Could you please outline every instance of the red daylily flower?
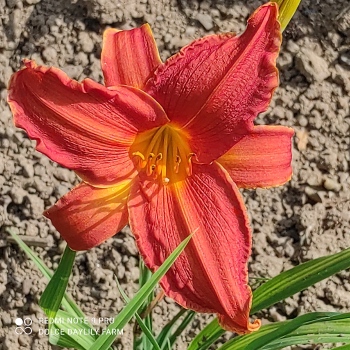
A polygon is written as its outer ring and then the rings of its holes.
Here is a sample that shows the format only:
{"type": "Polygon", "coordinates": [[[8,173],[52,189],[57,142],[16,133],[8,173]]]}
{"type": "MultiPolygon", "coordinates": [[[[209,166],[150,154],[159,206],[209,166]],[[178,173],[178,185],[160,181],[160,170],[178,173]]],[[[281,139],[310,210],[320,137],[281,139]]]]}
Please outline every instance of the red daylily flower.
{"type": "Polygon", "coordinates": [[[291,145],[292,129],[280,126],[254,126],[253,121],[257,114],[267,109],[273,92],[278,84],[278,74],[275,64],[281,41],[280,25],[277,20],[278,11],[275,3],[268,3],[257,10],[250,18],[245,32],[238,37],[233,34],[211,35],[195,41],[165,62],[161,62],[149,25],[128,31],[105,30],[101,61],[106,87],[87,79],[79,84],[58,69],[39,66],[30,61],[25,61],[25,68],[14,74],[9,85],[9,100],[16,126],[26,130],[30,138],[37,140],[37,149],[58,163],[76,172],[84,180],[45,213],[73,250],[91,249],[115,234],[129,222],[140,252],[147,266],[153,270],[157,269],[182,240],[197,229],[191,241],[161,282],[166,293],[182,306],[201,312],[217,313],[222,328],[240,333],[252,332],[260,327],[259,319],[250,324],[249,317],[252,294],[247,282],[247,263],[251,250],[251,234],[246,211],[238,187],[250,188],[278,186],[291,178],[291,145]]]}

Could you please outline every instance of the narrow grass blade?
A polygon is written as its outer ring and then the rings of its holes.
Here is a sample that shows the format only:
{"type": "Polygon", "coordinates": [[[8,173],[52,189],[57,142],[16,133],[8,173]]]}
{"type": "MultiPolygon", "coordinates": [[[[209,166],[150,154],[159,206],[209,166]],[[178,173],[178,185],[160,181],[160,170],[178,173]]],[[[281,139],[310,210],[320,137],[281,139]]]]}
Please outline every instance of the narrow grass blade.
{"type": "Polygon", "coordinates": [[[343,270],[350,268],[350,248],[341,252],[309,261],[293,268],[278,275],[262,285],[253,292],[253,302],[251,312],[253,314],[301,291],[316,283],[337,273],[343,270]]]}
{"type": "Polygon", "coordinates": [[[279,350],[289,346],[298,345],[320,344],[339,343],[341,342],[348,343],[350,342],[350,334],[331,334],[325,333],[323,334],[312,334],[301,336],[289,337],[284,339],[284,338],[277,340],[273,343],[263,348],[265,350],[279,350]]]}
{"type": "Polygon", "coordinates": [[[273,341],[263,348],[265,350],[278,350],[285,347],[298,344],[339,343],[339,342],[350,343],[350,314],[346,313],[338,316],[333,316],[323,322],[319,320],[310,324],[303,325],[294,331],[282,338],[273,341]]]}
{"type": "Polygon", "coordinates": [[[167,344],[171,335],[171,332],[175,324],[184,314],[188,312],[188,310],[182,308],[173,318],[172,320],[165,325],[159,334],[157,338],[157,341],[162,350],[168,349],[167,344]]]}
{"type": "Polygon", "coordinates": [[[80,344],[79,343],[80,340],[79,337],[76,337],[77,340],[73,339],[66,334],[60,332],[60,330],[57,326],[53,325],[51,329],[51,333],[49,334],[50,340],[50,344],[55,345],[66,348],[70,348],[80,350],[86,350],[87,348],[80,344]]]}
{"type": "MultiPolygon", "coordinates": [[[[137,312],[136,311],[135,316],[135,317],[140,327],[144,333],[147,338],[148,338],[151,345],[153,345],[153,349],[156,350],[161,350],[156,339],[155,339],[153,334],[152,332],[147,326],[137,312]]],[[[116,280],[116,281],[118,289],[122,296],[125,302],[129,304],[130,300],[123,290],[117,279],[116,280]]],[[[149,345],[148,347],[143,349],[149,349],[151,348],[149,345]]]]}
{"type": "Polygon", "coordinates": [[[159,269],[154,273],[152,277],[138,292],[134,297],[115,319],[113,323],[107,328],[107,332],[99,336],[97,340],[89,350],[106,350],[113,342],[116,337],[116,335],[114,331],[122,329],[133,316],[144,302],[148,296],[153,290],[155,286],[158,282],[165,274],[177,258],[181,253],[188,243],[192,236],[192,233],[183,241],[165,261],[159,269]]]}
{"type": "MultiPolygon", "coordinates": [[[[44,278],[45,276],[49,281],[53,275],[53,273],[45,264],[26,244],[15,234],[10,230],[6,230],[13,238],[19,246],[25,253],[34,263],[39,270],[43,274],[44,278]]],[[[72,299],[66,294],[62,301],[62,305],[66,310],[68,312],[74,317],[86,317],[82,311],[72,299]]]]}
{"type": "MultiPolygon", "coordinates": [[[[254,341],[249,344],[250,350],[264,350],[265,346],[274,340],[279,339],[284,336],[291,333],[302,325],[316,320],[314,319],[318,316],[321,320],[325,320],[330,317],[330,316],[325,313],[313,313],[311,314],[307,314],[300,316],[296,318],[284,325],[280,327],[273,332],[269,333],[258,338],[254,341]]],[[[227,348],[231,350],[236,349],[238,350],[237,346],[233,346],[235,347],[227,348]]]]}
{"type": "Polygon", "coordinates": [[[193,311],[189,310],[187,315],[185,316],[183,320],[174,332],[169,339],[169,340],[171,347],[174,345],[177,339],[182,333],[185,329],[192,321],[195,316],[196,313],[193,311]]]}
{"type": "Polygon", "coordinates": [[[141,317],[140,317],[136,312],[135,317],[138,323],[144,334],[148,340],[149,341],[143,344],[147,344],[142,348],[146,350],[146,349],[161,350],[152,332],[143,321],[141,317]],[[149,345],[150,343],[153,347],[153,348],[149,345]]]}
{"type": "MultiPolygon", "coordinates": [[[[58,310],[55,321],[54,329],[59,329],[56,331],[47,330],[49,337],[49,341],[57,345],[64,347],[69,347],[77,349],[89,349],[97,337],[96,334],[90,341],[81,343],[84,345],[76,343],[80,338],[75,335],[69,336],[69,334],[64,333],[64,330],[58,331],[64,327],[59,327],[61,321],[64,323],[69,323],[67,322],[61,320],[65,318],[82,319],[86,320],[87,319],[85,315],[76,303],[65,293],[62,301],[62,305],[66,311],[58,310]]],[[[9,229],[7,231],[13,238],[19,246],[34,263],[40,272],[50,281],[50,280],[54,274],[36,254],[15,234],[9,229]]],[[[93,334],[96,333],[94,328],[89,323],[85,322],[83,328],[87,329],[85,333],[93,334]]],[[[71,331],[65,330],[69,333],[71,331]]]]}
{"type": "Polygon", "coordinates": [[[84,322],[72,323],[72,316],[66,312],[58,309],[56,318],[54,321],[48,331],[51,344],[56,345],[73,347],[74,343],[74,348],[88,350],[96,340],[98,336],[98,332],[88,324],[84,322]],[[71,344],[70,346],[67,344],[71,344]]]}
{"type": "MultiPolygon", "coordinates": [[[[153,335],[153,331],[152,310],[150,310],[143,320],[140,315],[143,315],[152,304],[154,296],[154,291],[152,291],[146,300],[135,315],[136,319],[142,321],[142,324],[138,322],[134,327],[134,337],[133,350],[141,350],[150,349],[156,340],[155,340],[153,335]],[[138,329],[138,325],[140,327],[143,332],[140,332],[140,329],[138,329]],[[152,339],[149,339],[151,335],[152,339]],[[145,333],[144,328],[146,331],[145,333]]],[[[139,266],[140,275],[139,284],[139,288],[142,288],[152,276],[151,272],[145,265],[142,259],[140,259],[139,266]]]]}
{"type": "Polygon", "coordinates": [[[50,280],[39,301],[39,306],[42,307],[50,322],[50,320],[54,319],[64,297],[68,283],[72,270],[76,254],[76,252],[72,250],[67,246],[62,257],[58,267],[54,274],[50,280]]]}
{"type": "Polygon", "coordinates": [[[19,246],[25,253],[34,263],[38,268],[43,275],[49,280],[50,280],[53,274],[53,273],[45,264],[28,246],[14,233],[9,229],[7,229],[8,234],[9,233],[19,246]]]}

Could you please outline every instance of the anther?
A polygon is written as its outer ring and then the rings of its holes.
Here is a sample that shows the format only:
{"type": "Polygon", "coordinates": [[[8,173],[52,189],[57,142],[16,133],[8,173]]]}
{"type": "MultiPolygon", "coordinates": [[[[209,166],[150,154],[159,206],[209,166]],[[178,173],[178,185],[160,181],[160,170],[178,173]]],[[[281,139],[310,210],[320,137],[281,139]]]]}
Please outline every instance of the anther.
{"type": "Polygon", "coordinates": [[[133,152],[132,155],[134,157],[138,157],[137,160],[137,166],[141,168],[141,169],[144,168],[147,162],[146,163],[144,155],[141,152],[137,151],[138,152],[133,152]]]}
{"type": "Polygon", "coordinates": [[[177,174],[179,172],[179,168],[181,161],[181,159],[179,155],[177,155],[176,158],[174,169],[175,173],[177,174]]]}
{"type": "Polygon", "coordinates": [[[160,161],[161,161],[163,157],[162,153],[159,153],[156,158],[155,161],[154,176],[156,177],[160,175],[161,171],[161,166],[160,161]]]}
{"type": "Polygon", "coordinates": [[[191,176],[192,174],[192,157],[195,156],[195,153],[189,153],[187,157],[188,168],[187,166],[186,168],[186,172],[188,176],[191,176]]]}
{"type": "Polygon", "coordinates": [[[132,155],[132,156],[136,156],[140,157],[143,162],[145,159],[144,155],[140,152],[138,150],[137,152],[133,152],[132,155]]]}

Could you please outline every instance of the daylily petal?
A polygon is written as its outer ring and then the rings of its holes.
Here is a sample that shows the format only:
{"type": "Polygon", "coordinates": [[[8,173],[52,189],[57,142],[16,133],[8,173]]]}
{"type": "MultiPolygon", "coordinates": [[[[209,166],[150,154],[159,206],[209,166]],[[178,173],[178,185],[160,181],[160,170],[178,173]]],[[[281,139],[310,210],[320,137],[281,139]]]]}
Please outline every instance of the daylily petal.
{"type": "Polygon", "coordinates": [[[223,156],[217,160],[228,172],[238,187],[247,188],[255,188],[259,187],[266,188],[281,185],[290,180],[292,173],[291,160],[292,162],[292,137],[294,133],[293,129],[281,126],[255,126],[253,130],[236,144],[223,156]]]}
{"type": "Polygon", "coordinates": [[[150,26],[145,24],[139,28],[123,31],[109,28],[104,32],[103,41],[103,46],[101,56],[101,63],[106,86],[123,85],[131,86],[142,89],[148,79],[155,69],[161,62],[156,43],[153,36],[150,26]]]}
{"type": "Polygon", "coordinates": [[[8,100],[13,113],[16,126],[26,130],[30,138],[37,140],[37,150],[43,153],[56,162],[70,169],[74,170],[87,182],[100,186],[113,184],[130,175],[134,170],[134,164],[129,155],[129,148],[132,144],[137,133],[166,123],[168,120],[164,112],[157,102],[140,90],[129,87],[114,87],[112,91],[88,79],[80,83],[70,79],[66,74],[56,68],[39,67],[33,62],[27,61],[25,68],[14,74],[10,82],[8,100]]]}
{"type": "Polygon", "coordinates": [[[128,216],[126,202],[129,194],[131,182],[130,180],[126,180],[112,187],[104,188],[96,188],[85,183],[80,184],[63,197],[52,207],[43,214],[50,219],[55,227],[72,250],[86,250],[96,246],[116,234],[127,224],[128,216]]]}
{"type": "Polygon", "coordinates": [[[278,73],[275,63],[278,54],[281,41],[280,25],[277,20],[278,9],[276,3],[270,3],[262,6],[249,18],[247,28],[243,34],[234,38],[234,34],[215,35],[206,37],[193,42],[167,61],[156,70],[153,78],[148,81],[145,90],[162,105],[169,118],[175,123],[185,128],[191,136],[191,149],[197,156],[198,161],[206,163],[216,159],[230,149],[252,125],[252,121],[260,112],[265,111],[278,84],[278,73]]]}
{"type": "Polygon", "coordinates": [[[220,323],[227,329],[241,333],[246,333],[259,328],[260,322],[249,323],[249,316],[252,294],[247,282],[247,263],[251,247],[251,235],[245,208],[239,191],[226,172],[217,163],[210,165],[193,164],[193,175],[181,182],[165,186],[149,182],[135,184],[131,191],[128,204],[131,229],[135,236],[139,250],[147,266],[153,270],[157,269],[184,238],[196,231],[187,247],[161,281],[162,286],[166,293],[182,306],[201,312],[214,312],[219,314],[220,323]]]}

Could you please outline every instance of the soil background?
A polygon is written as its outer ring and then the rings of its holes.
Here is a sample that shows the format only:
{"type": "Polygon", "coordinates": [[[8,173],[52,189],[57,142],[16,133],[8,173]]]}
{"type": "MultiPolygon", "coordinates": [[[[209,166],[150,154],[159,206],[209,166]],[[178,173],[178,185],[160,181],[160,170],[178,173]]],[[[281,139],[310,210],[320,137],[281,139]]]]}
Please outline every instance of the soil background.
{"type": "MultiPolygon", "coordinates": [[[[151,24],[162,58],[165,59],[193,40],[207,34],[231,31],[238,33],[244,29],[247,17],[263,1],[213,0],[137,0],[133,1],[83,0],[0,0],[0,191],[0,350],[32,349],[51,349],[47,337],[39,334],[39,319],[44,316],[38,305],[39,298],[47,282],[7,234],[9,228],[21,236],[52,269],[56,268],[65,246],[59,235],[42,215],[43,210],[49,207],[78,182],[75,174],[54,164],[35,150],[35,143],[29,140],[23,131],[14,128],[6,101],[6,87],[11,74],[20,68],[22,58],[34,58],[37,63],[59,67],[74,79],[80,80],[89,77],[102,83],[100,56],[103,30],[109,26],[127,30],[147,22],[151,24]],[[33,319],[33,334],[17,336],[15,332],[16,317],[29,317],[33,319]]],[[[274,189],[242,191],[250,215],[253,231],[253,252],[250,263],[250,284],[255,288],[259,278],[269,278],[302,262],[342,250],[350,246],[349,108],[350,78],[350,0],[303,0],[300,9],[285,32],[282,50],[278,62],[280,73],[280,86],[275,93],[270,109],[256,120],[258,124],[280,124],[295,128],[293,159],[294,176],[287,185],[274,189]]],[[[127,294],[132,298],[138,287],[138,255],[131,232],[127,228],[94,250],[78,254],[70,284],[69,292],[87,315],[93,317],[114,317],[124,305],[116,286],[114,275],[118,278],[127,294]]],[[[350,287],[349,272],[343,272],[259,314],[264,322],[285,320],[310,311],[350,311],[350,287]]],[[[154,310],[155,326],[159,330],[178,309],[174,302],[166,297],[154,310]]],[[[193,337],[213,315],[197,316],[180,340],[176,349],[184,349],[193,337]]],[[[132,326],[127,326],[115,344],[115,349],[132,349],[132,326]]],[[[328,347],[309,344],[305,349],[323,349],[328,347]]]]}

